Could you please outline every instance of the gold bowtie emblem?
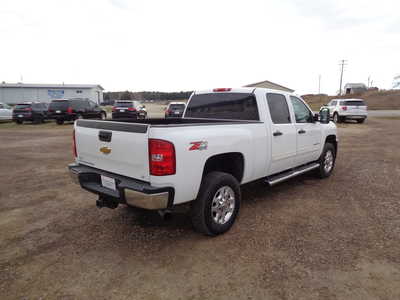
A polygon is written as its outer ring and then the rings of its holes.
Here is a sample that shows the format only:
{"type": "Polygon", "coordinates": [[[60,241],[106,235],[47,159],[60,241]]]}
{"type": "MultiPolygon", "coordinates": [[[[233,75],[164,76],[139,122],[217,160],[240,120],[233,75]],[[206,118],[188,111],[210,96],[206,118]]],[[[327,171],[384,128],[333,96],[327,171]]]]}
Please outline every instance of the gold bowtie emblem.
{"type": "Polygon", "coordinates": [[[102,151],[102,153],[107,155],[107,154],[111,153],[111,148],[109,148],[105,146],[106,147],[102,147],[98,150],[100,150],[101,153],[102,151]]]}

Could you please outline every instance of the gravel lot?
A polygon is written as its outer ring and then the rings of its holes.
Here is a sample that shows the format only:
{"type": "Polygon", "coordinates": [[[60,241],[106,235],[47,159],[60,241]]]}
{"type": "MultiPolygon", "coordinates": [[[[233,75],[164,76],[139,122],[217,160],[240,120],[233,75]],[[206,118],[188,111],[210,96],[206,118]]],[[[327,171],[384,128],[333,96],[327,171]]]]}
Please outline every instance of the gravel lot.
{"type": "Polygon", "coordinates": [[[172,219],[164,222],[155,213],[143,213],[121,206],[115,210],[95,208],[95,196],[83,191],[70,182],[66,168],[71,159],[71,126],[27,125],[16,128],[0,125],[0,299],[82,299],[86,298],[105,299],[345,299],[400,299],[400,120],[370,119],[364,124],[345,124],[340,126],[340,150],[335,172],[329,179],[320,181],[308,174],[271,188],[258,184],[244,186],[241,214],[232,230],[225,235],[214,238],[205,237],[192,231],[189,218],[182,212],[175,213],[172,219]]]}

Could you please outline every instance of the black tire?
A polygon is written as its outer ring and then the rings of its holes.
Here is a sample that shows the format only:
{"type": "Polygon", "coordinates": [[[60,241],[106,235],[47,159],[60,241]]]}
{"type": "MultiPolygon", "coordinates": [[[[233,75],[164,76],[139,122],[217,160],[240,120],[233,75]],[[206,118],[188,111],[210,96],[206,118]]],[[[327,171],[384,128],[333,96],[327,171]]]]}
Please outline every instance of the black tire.
{"type": "Polygon", "coordinates": [[[338,114],[339,113],[334,113],[333,118],[333,122],[336,123],[341,123],[342,119],[338,114]]]}
{"type": "Polygon", "coordinates": [[[365,119],[359,119],[358,118],[357,123],[362,124],[360,123],[364,123],[365,119]]]}
{"type": "MultiPolygon", "coordinates": [[[[203,178],[197,199],[192,202],[191,209],[191,219],[195,230],[206,235],[215,236],[226,232],[231,228],[239,212],[241,199],[241,194],[239,182],[232,175],[222,172],[211,172],[203,178]],[[222,212],[224,217],[228,216],[228,219],[223,223],[218,223],[213,219],[217,217],[217,213],[211,209],[213,209],[213,200],[220,191],[220,189],[229,187],[230,189],[226,189],[234,193],[234,199],[231,200],[234,205],[231,212],[222,212]]],[[[214,206],[214,210],[218,210],[217,206],[214,206]]]]}
{"type": "Polygon", "coordinates": [[[336,150],[334,146],[330,143],[325,143],[324,148],[320,157],[317,162],[319,162],[320,166],[319,167],[316,171],[316,175],[320,178],[325,178],[329,177],[332,173],[334,169],[336,158],[336,150]],[[331,152],[332,156],[332,164],[330,168],[326,168],[326,160],[327,152],[331,152]]]}
{"type": "Polygon", "coordinates": [[[64,124],[64,120],[56,120],[56,123],[59,125],[63,125],[64,124]]]}
{"type": "Polygon", "coordinates": [[[16,124],[20,125],[24,123],[23,122],[22,120],[16,120],[16,122],[15,120],[16,124]]]}

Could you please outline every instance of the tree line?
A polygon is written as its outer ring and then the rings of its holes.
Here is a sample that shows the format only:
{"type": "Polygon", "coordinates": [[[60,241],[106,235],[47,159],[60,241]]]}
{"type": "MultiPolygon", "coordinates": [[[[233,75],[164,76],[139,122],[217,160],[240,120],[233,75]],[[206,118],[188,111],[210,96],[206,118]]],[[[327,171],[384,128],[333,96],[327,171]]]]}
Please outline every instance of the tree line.
{"type": "Polygon", "coordinates": [[[169,92],[147,91],[138,92],[124,91],[119,91],[115,92],[104,92],[103,96],[104,102],[108,102],[114,100],[152,100],[156,101],[171,100],[186,100],[191,96],[192,91],[169,92]]]}

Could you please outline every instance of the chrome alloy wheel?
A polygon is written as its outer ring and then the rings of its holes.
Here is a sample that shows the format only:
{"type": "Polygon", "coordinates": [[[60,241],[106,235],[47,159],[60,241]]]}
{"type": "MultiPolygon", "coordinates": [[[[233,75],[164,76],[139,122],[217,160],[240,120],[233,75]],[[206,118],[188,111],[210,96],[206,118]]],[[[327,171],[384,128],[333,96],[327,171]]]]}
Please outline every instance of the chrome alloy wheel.
{"type": "Polygon", "coordinates": [[[324,169],[326,173],[328,173],[332,170],[334,161],[334,156],[332,151],[330,150],[329,150],[325,153],[324,162],[324,169]]]}
{"type": "Polygon", "coordinates": [[[218,224],[224,224],[228,222],[231,218],[233,214],[235,207],[235,194],[232,188],[228,186],[224,186],[219,188],[215,194],[212,203],[211,212],[213,220],[218,224]]]}

